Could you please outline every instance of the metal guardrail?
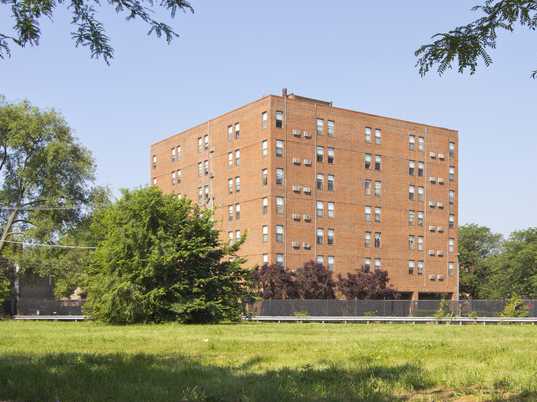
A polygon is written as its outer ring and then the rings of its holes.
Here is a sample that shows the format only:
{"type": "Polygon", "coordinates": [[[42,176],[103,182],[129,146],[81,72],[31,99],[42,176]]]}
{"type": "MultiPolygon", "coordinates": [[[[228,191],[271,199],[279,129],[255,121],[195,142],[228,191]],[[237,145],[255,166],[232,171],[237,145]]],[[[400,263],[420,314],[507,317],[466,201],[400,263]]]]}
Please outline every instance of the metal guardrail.
{"type": "Polygon", "coordinates": [[[82,315],[16,315],[12,318],[16,320],[39,321],[82,321],[90,319],[82,315]]]}
{"type": "Polygon", "coordinates": [[[365,324],[376,323],[392,324],[397,323],[416,324],[420,323],[425,324],[450,324],[457,325],[480,324],[530,324],[534,325],[537,324],[537,317],[480,317],[476,318],[464,317],[442,318],[430,317],[376,317],[364,316],[360,317],[354,316],[342,316],[338,317],[322,316],[306,316],[302,317],[296,316],[254,316],[244,318],[245,321],[262,322],[275,322],[279,323],[283,322],[300,323],[304,322],[325,323],[361,323],[365,324]]]}

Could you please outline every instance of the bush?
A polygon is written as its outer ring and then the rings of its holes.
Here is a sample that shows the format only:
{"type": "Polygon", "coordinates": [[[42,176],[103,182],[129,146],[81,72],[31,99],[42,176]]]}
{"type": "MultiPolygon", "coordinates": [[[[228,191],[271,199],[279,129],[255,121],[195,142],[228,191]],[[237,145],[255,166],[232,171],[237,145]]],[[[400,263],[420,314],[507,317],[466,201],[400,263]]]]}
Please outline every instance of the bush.
{"type": "Polygon", "coordinates": [[[242,300],[247,294],[247,272],[241,268],[242,261],[235,254],[244,239],[231,246],[221,245],[210,211],[200,208],[187,199],[179,199],[173,195],[163,195],[156,187],[132,191],[124,191],[122,197],[114,204],[100,211],[95,217],[92,228],[98,240],[97,247],[90,263],[88,294],[85,310],[94,319],[110,323],[128,324],[132,323],[173,321],[203,323],[240,319],[243,308],[242,300]]]}
{"type": "Polygon", "coordinates": [[[438,319],[449,318],[453,317],[453,315],[451,311],[450,310],[450,304],[448,300],[442,297],[438,310],[434,313],[434,317],[438,319]]]}
{"type": "Polygon", "coordinates": [[[528,306],[519,295],[513,294],[507,302],[504,309],[500,314],[501,317],[528,317],[529,313],[528,306]]]}

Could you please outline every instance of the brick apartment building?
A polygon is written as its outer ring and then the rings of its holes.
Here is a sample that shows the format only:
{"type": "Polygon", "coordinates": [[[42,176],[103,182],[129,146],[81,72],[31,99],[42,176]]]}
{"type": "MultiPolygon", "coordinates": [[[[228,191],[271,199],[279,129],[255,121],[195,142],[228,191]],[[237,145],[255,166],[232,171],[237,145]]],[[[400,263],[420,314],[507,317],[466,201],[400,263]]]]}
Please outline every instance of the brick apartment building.
{"type": "Polygon", "coordinates": [[[240,250],[250,265],[278,262],[294,269],[309,260],[315,260],[337,273],[349,271],[382,269],[388,271],[391,284],[407,298],[457,297],[458,279],[457,247],[458,185],[458,131],[337,108],[329,102],[288,94],[285,89],[281,96],[267,96],[151,145],[151,181],[165,192],[185,196],[215,210],[215,216],[224,241],[232,241],[247,232],[247,240],[240,250]]]}

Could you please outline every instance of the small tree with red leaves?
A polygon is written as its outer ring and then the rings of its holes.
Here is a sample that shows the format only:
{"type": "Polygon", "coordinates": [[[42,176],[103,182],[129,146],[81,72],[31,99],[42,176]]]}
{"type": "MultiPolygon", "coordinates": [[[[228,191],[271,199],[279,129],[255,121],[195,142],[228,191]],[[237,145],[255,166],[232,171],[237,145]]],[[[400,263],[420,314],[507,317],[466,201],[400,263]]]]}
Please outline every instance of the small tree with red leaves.
{"type": "Polygon", "coordinates": [[[398,294],[392,287],[388,285],[389,280],[387,271],[384,271],[377,270],[373,272],[367,272],[359,271],[355,273],[347,273],[345,276],[338,274],[337,289],[346,299],[392,299],[397,298],[398,294]]]}

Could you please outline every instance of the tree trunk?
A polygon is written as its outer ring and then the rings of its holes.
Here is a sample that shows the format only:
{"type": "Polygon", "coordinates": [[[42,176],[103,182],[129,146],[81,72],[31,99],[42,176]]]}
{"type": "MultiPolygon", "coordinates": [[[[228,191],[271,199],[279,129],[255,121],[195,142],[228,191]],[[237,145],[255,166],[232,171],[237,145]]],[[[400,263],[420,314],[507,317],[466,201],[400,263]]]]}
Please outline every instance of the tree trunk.
{"type": "Polygon", "coordinates": [[[7,239],[11,231],[12,226],[16,218],[19,211],[16,207],[15,209],[13,209],[9,216],[5,226],[3,230],[2,235],[0,239],[0,255],[1,255],[7,239]]]}

